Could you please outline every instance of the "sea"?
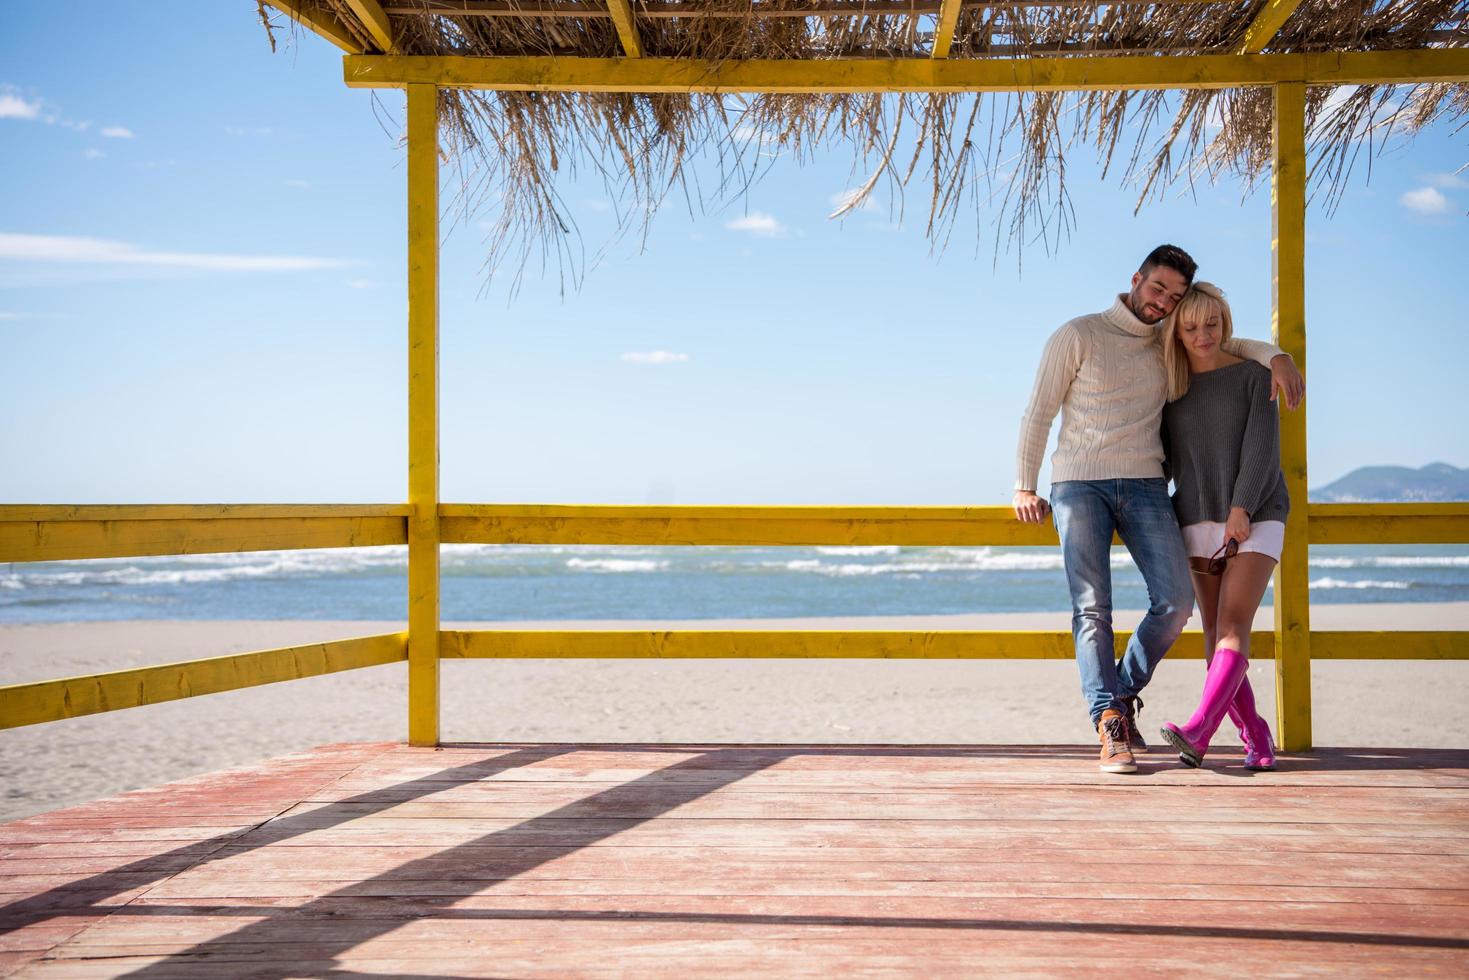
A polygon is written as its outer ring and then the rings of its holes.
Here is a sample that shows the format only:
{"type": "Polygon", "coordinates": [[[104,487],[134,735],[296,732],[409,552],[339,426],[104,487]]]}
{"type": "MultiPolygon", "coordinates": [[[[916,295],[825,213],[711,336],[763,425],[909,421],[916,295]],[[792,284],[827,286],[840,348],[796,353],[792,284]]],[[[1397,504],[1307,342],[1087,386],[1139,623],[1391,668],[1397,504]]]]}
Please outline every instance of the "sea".
{"type": "MultiPolygon", "coordinates": [[[[443,620],[658,620],[956,614],[1070,609],[1060,554],[1051,548],[951,547],[694,547],[445,545],[442,552],[441,613],[443,620]]],[[[0,623],[119,620],[353,619],[400,620],[407,618],[405,546],[365,548],[0,564],[0,623]]],[[[1312,603],[1444,602],[1469,600],[1469,546],[1464,545],[1314,546],[1309,562],[1312,603]]],[[[1125,549],[1115,548],[1111,560],[1116,609],[1145,608],[1145,584],[1125,549]]]]}

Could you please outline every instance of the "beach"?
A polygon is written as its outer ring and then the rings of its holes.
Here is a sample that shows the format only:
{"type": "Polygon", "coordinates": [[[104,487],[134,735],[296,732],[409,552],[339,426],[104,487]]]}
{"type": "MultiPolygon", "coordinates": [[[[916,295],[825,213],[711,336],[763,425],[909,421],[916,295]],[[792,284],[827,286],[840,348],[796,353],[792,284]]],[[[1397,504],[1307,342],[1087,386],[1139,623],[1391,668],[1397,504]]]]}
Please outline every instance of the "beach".
{"type": "MultiPolygon", "coordinates": [[[[656,741],[1077,744],[1092,741],[1073,663],[1065,661],[767,660],[444,661],[441,736],[444,742],[656,741]]],[[[0,732],[0,820],[14,819],[194,774],[242,765],[327,743],[402,740],[406,732],[406,670],[393,664],[0,732]]],[[[0,625],[0,684],[11,684],[400,630],[404,623],[387,621],[134,621],[0,625]]],[[[1364,662],[1336,661],[1313,664],[1313,729],[1318,746],[1469,747],[1461,701],[1469,688],[1469,661],[1364,662]]],[[[446,623],[444,628],[973,630],[1069,629],[1066,613],[988,613],[984,614],[787,619],[446,623]]],[[[1312,606],[1312,624],[1317,629],[1464,629],[1469,623],[1469,602],[1312,606]]],[[[1202,663],[1184,660],[1162,663],[1144,698],[1143,734],[1191,712],[1200,688],[1202,663]]],[[[1273,703],[1274,662],[1262,661],[1249,672],[1261,704],[1273,703]]],[[[1122,610],[1114,617],[1120,629],[1132,628],[1141,614],[1122,610]]],[[[1239,743],[1227,724],[1215,744],[1226,751],[1239,743]]],[[[1269,629],[1271,612],[1262,608],[1256,628],[1269,629]]]]}

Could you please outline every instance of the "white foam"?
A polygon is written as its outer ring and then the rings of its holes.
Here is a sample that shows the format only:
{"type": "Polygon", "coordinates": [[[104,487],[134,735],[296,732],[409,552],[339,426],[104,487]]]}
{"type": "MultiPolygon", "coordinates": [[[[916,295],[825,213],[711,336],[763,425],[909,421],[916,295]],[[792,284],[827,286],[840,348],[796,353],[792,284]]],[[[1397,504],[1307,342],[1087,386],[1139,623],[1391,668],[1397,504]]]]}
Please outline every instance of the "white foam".
{"type": "Polygon", "coordinates": [[[567,560],[566,567],[574,570],[607,573],[644,573],[664,570],[669,566],[670,562],[645,559],[590,559],[572,558],[567,560]]]}
{"type": "Polygon", "coordinates": [[[831,556],[862,556],[895,555],[901,551],[900,546],[892,545],[885,545],[881,546],[819,546],[814,549],[820,554],[831,556]]]}
{"type": "Polygon", "coordinates": [[[1405,590],[1411,588],[1411,583],[1398,581],[1358,580],[1346,580],[1327,577],[1310,581],[1309,588],[1326,590],[1335,589],[1348,589],[1359,590],[1372,589],[1395,590],[1405,590]]]}
{"type": "Polygon", "coordinates": [[[1469,567],[1469,555],[1440,555],[1436,556],[1369,556],[1347,557],[1322,557],[1309,559],[1309,566],[1323,568],[1458,568],[1469,567]]]}

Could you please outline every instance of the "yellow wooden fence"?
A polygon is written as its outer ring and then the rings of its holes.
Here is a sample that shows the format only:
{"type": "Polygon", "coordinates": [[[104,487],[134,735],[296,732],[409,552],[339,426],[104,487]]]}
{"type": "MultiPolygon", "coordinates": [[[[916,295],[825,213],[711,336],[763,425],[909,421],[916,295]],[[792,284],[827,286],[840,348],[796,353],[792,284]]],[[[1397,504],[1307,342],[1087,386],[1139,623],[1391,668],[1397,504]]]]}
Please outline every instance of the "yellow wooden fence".
{"type": "MultiPolygon", "coordinates": [[[[743,545],[1056,546],[1051,527],[1020,524],[1006,507],[656,507],[439,504],[428,520],[435,542],[540,545],[743,545]]],[[[410,589],[425,620],[421,673],[410,676],[410,721],[417,717],[419,742],[437,741],[437,670],[441,659],[594,658],[719,658],[1068,659],[1074,654],[1068,631],[849,631],[441,630],[437,612],[437,545],[416,575],[410,563],[410,589]]],[[[37,506],[0,505],[0,563],[401,544],[410,543],[414,517],[410,506],[295,505],[37,506]]],[[[409,631],[226,656],[0,688],[1,729],[410,659],[410,638],[420,622],[410,619],[409,631]]],[[[1311,544],[1469,542],[1469,504],[1310,504],[1305,509],[1311,544]]],[[[1452,631],[1316,631],[1309,633],[1311,659],[1469,659],[1469,633],[1452,631]]],[[[1280,674],[1281,701],[1309,718],[1310,670],[1300,677],[1280,674]]],[[[1252,656],[1283,663],[1274,633],[1258,633],[1253,639],[1252,656]]],[[[1169,656],[1202,659],[1202,636],[1188,632],[1169,656]]],[[[1130,634],[1117,634],[1119,654],[1130,634]]]]}

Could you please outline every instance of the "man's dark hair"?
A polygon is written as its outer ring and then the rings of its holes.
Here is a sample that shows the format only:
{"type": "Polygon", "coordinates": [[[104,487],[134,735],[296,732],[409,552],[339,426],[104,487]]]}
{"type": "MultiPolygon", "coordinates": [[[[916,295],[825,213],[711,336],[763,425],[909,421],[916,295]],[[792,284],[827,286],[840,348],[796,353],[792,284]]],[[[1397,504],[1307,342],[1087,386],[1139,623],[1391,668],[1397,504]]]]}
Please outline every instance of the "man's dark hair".
{"type": "Polygon", "coordinates": [[[1182,275],[1188,284],[1192,284],[1198,265],[1187,252],[1177,246],[1166,244],[1159,246],[1148,254],[1139,269],[1139,273],[1145,277],[1156,267],[1161,265],[1173,269],[1182,275]]]}

